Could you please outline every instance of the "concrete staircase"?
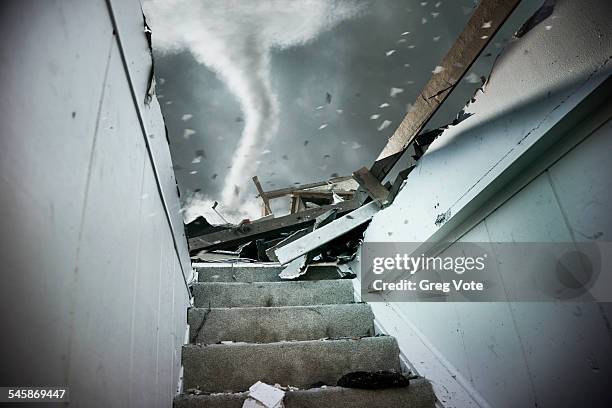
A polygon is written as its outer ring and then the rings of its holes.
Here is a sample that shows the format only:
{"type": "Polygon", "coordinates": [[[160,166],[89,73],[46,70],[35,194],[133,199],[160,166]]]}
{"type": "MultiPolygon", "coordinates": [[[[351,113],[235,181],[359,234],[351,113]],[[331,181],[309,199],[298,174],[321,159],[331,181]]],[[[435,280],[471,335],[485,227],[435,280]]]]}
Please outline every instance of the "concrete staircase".
{"type": "Polygon", "coordinates": [[[373,314],[367,304],[354,303],[352,280],[340,279],[334,268],[306,273],[301,281],[280,281],[278,274],[282,268],[259,265],[217,266],[211,263],[211,267],[199,268],[199,281],[193,286],[194,306],[188,312],[190,344],[183,346],[182,361],[184,367],[183,390],[199,389],[202,395],[182,394],[175,397],[174,408],[240,408],[248,395],[247,389],[257,381],[296,387],[300,390],[286,392],[284,403],[286,408],[308,407],[329,408],[348,407],[407,407],[430,408],[436,404],[430,383],[422,378],[411,380],[409,387],[368,390],[335,386],[339,378],[348,373],[358,371],[400,370],[399,349],[395,338],[387,336],[374,336],[373,314]]]}

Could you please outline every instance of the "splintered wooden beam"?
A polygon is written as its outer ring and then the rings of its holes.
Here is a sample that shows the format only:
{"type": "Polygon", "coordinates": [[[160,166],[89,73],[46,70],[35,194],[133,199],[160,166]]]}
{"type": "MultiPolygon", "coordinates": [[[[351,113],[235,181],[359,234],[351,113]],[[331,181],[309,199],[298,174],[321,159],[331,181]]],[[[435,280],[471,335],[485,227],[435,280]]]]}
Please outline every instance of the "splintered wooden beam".
{"type": "Polygon", "coordinates": [[[337,204],[324,206],[305,210],[298,213],[286,215],[286,216],[261,220],[201,236],[190,238],[188,241],[190,254],[194,254],[202,250],[222,249],[232,247],[263,237],[284,232],[296,231],[314,223],[317,217],[332,209],[337,209],[339,213],[345,213],[353,210],[359,207],[359,203],[355,200],[348,200],[337,204]]]}
{"type": "Polygon", "coordinates": [[[381,204],[385,202],[389,196],[389,192],[380,182],[366,167],[362,167],[362,168],[354,172],[353,175],[354,178],[358,183],[367,193],[373,200],[378,200],[381,204]]]}
{"type": "Polygon", "coordinates": [[[312,183],[300,185],[293,187],[284,188],[265,192],[266,196],[270,199],[281,197],[292,193],[296,191],[304,190],[305,189],[319,187],[348,180],[352,178],[352,176],[343,176],[341,177],[336,177],[328,180],[312,183]]]}
{"type": "Polygon", "coordinates": [[[263,202],[264,206],[264,216],[268,215],[272,213],[268,198],[261,185],[257,176],[254,176],[252,179],[261,198],[263,202]]]}
{"type": "Polygon", "coordinates": [[[370,171],[377,179],[382,180],[389,172],[466,73],[480,54],[520,2],[520,0],[482,0],[475,10],[468,23],[440,64],[433,70],[434,74],[419,95],[409,111],[372,166],[370,171]]]}

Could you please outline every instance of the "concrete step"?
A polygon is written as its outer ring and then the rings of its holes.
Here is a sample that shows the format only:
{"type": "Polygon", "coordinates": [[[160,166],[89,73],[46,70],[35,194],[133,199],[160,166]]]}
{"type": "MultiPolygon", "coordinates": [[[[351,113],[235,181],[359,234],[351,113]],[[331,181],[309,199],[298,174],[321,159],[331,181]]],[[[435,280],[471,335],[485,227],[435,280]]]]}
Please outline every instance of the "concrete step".
{"type": "Polygon", "coordinates": [[[264,307],[332,304],[352,303],[354,299],[352,282],[348,279],[336,280],[275,282],[241,283],[219,282],[198,282],[193,285],[192,289],[195,307],[219,308],[224,307],[264,307]]]}
{"type": "Polygon", "coordinates": [[[368,337],[357,340],[327,340],[284,342],[261,344],[240,343],[207,345],[184,345],[182,352],[182,361],[184,368],[184,389],[199,389],[206,392],[235,392],[246,391],[255,382],[260,381],[270,384],[292,385],[301,388],[307,388],[313,384],[321,382],[330,385],[335,385],[341,376],[350,372],[359,371],[400,370],[399,349],[396,340],[392,337],[368,337]]]}
{"type": "MultiPolygon", "coordinates": [[[[285,408],[338,408],[342,407],[363,408],[393,408],[397,407],[414,408],[433,408],[435,404],[435,397],[431,385],[427,380],[421,378],[411,381],[409,387],[377,390],[366,390],[337,387],[315,388],[307,390],[290,391],[286,393],[283,401],[285,408]]],[[[241,408],[244,401],[248,397],[248,392],[229,394],[193,395],[178,395],[174,401],[174,408],[241,408]]]]}
{"type": "Polygon", "coordinates": [[[293,340],[314,340],[324,338],[357,337],[370,336],[374,335],[373,314],[369,305],[356,303],[350,304],[257,308],[190,308],[188,312],[188,323],[190,327],[190,342],[212,344],[224,341],[266,343],[293,340]]]}
{"type": "MultiPolygon", "coordinates": [[[[198,281],[203,282],[277,282],[281,281],[279,274],[284,268],[283,266],[262,266],[259,264],[236,266],[213,265],[213,264],[209,266],[197,268],[198,274],[198,281]]],[[[336,267],[326,266],[311,266],[306,274],[300,277],[300,280],[322,280],[337,279],[340,277],[336,267]]]]}

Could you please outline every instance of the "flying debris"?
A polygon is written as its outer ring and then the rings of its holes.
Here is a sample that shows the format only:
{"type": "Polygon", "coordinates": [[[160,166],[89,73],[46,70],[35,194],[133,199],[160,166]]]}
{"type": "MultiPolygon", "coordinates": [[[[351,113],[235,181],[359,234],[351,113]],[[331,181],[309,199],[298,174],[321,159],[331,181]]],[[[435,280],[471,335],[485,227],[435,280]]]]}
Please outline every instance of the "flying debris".
{"type": "Polygon", "coordinates": [[[423,17],[422,16],[421,22],[422,24],[426,24],[428,22],[427,18],[423,17]]]}
{"type": "Polygon", "coordinates": [[[386,51],[386,56],[390,56],[393,55],[396,51],[395,49],[391,49],[391,50],[386,51]]]}
{"type": "Polygon", "coordinates": [[[380,116],[380,114],[374,114],[370,116],[370,120],[375,120],[379,118],[380,116]]]}
{"type": "Polygon", "coordinates": [[[379,104],[379,108],[385,108],[390,106],[389,103],[385,102],[383,103],[380,105],[379,104]]]}
{"type": "Polygon", "coordinates": [[[436,66],[432,72],[434,74],[438,74],[444,71],[444,67],[440,66],[436,66]]]}
{"type": "Polygon", "coordinates": [[[355,141],[353,141],[351,148],[356,150],[357,149],[358,149],[362,147],[362,145],[355,141]]]}
{"type": "Polygon", "coordinates": [[[344,112],[343,109],[338,109],[335,111],[339,114],[342,114],[344,112]]]}
{"type": "Polygon", "coordinates": [[[322,105],[320,105],[316,107],[315,110],[320,110],[324,108],[324,106],[322,105]]]}
{"type": "Polygon", "coordinates": [[[392,122],[388,120],[384,120],[378,128],[378,129],[376,130],[381,131],[387,128],[392,122]]]}
{"type": "Polygon", "coordinates": [[[436,42],[440,40],[440,36],[435,36],[434,38],[433,36],[433,41],[436,42]]]}
{"type": "Polygon", "coordinates": [[[191,114],[183,114],[181,118],[182,121],[187,121],[193,117],[193,115],[191,114]]]}
{"type": "Polygon", "coordinates": [[[191,129],[184,129],[183,136],[186,139],[190,139],[188,138],[196,133],[195,130],[191,129]]]}
{"type": "Polygon", "coordinates": [[[492,24],[492,21],[488,21],[484,23],[483,22],[482,28],[491,28],[492,24]]]}
{"type": "Polygon", "coordinates": [[[476,73],[472,72],[471,73],[466,76],[465,76],[464,80],[468,82],[473,84],[480,83],[480,78],[476,73]]]}
{"type": "Polygon", "coordinates": [[[194,175],[198,173],[199,172],[195,170],[189,172],[191,173],[189,174],[194,175]]]}
{"type": "Polygon", "coordinates": [[[320,125],[318,129],[321,130],[327,128],[329,124],[327,123],[323,123],[325,124],[320,125]]]}
{"type": "Polygon", "coordinates": [[[306,139],[303,144],[305,146],[307,146],[309,143],[308,139],[307,141],[306,139]]]}
{"type": "Polygon", "coordinates": [[[328,92],[326,92],[326,102],[327,104],[331,104],[332,99],[332,95],[328,92]]]}
{"type": "Polygon", "coordinates": [[[392,87],[390,90],[390,97],[394,97],[399,94],[403,92],[404,90],[405,89],[401,88],[392,87]]]}
{"type": "Polygon", "coordinates": [[[402,36],[410,34],[410,32],[408,31],[406,31],[401,34],[402,36]]]}
{"type": "Polygon", "coordinates": [[[438,17],[440,13],[438,12],[432,12],[429,14],[431,14],[433,18],[437,18],[438,17]]]}
{"type": "Polygon", "coordinates": [[[271,150],[266,149],[262,151],[261,154],[263,155],[271,153],[271,150]]]}

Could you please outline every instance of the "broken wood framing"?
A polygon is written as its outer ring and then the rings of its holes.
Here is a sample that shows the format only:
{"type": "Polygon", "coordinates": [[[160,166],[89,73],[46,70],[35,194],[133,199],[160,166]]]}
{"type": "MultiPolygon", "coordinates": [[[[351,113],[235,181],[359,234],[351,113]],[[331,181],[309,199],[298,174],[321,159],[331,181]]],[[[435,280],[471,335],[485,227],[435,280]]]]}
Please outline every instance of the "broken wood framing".
{"type": "Polygon", "coordinates": [[[377,201],[373,201],[328,224],[323,226],[304,236],[276,250],[275,253],[280,263],[284,265],[301,256],[320,247],[338,237],[358,227],[371,219],[376,213],[380,209],[380,205],[377,201]]]}
{"type": "Polygon", "coordinates": [[[203,250],[208,250],[230,248],[270,234],[294,231],[304,228],[310,224],[314,224],[316,217],[332,209],[337,209],[339,213],[345,213],[353,210],[359,207],[359,203],[353,200],[349,200],[333,205],[322,206],[317,208],[308,209],[301,212],[281,217],[261,220],[248,224],[244,224],[239,227],[228,229],[197,237],[189,238],[189,252],[193,254],[203,250]]]}
{"type": "Polygon", "coordinates": [[[263,216],[266,216],[272,213],[270,205],[269,200],[261,185],[257,176],[254,176],[252,179],[261,198],[263,202],[263,216]]]}
{"type": "Polygon", "coordinates": [[[432,77],[421,92],[416,101],[382,151],[371,168],[371,173],[379,180],[383,180],[388,173],[449,95],[512,12],[521,0],[482,0],[474,12],[468,23],[440,64],[435,70],[432,77]]]}
{"type": "Polygon", "coordinates": [[[355,179],[359,184],[368,194],[373,200],[378,200],[382,204],[386,201],[389,195],[389,192],[380,182],[366,167],[362,167],[362,168],[354,172],[353,175],[355,179]]]}
{"type": "Polygon", "coordinates": [[[293,193],[297,191],[324,186],[330,184],[338,183],[344,181],[348,180],[352,178],[352,176],[343,176],[334,178],[324,181],[314,183],[299,185],[299,186],[284,188],[282,189],[272,190],[265,192],[266,196],[270,199],[282,197],[293,193]]]}

